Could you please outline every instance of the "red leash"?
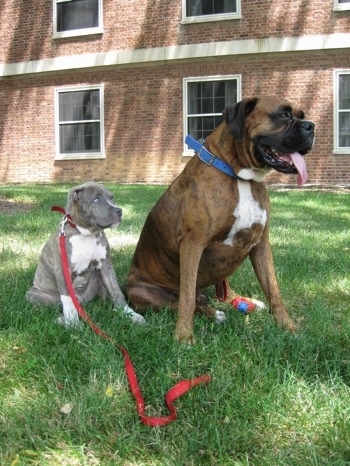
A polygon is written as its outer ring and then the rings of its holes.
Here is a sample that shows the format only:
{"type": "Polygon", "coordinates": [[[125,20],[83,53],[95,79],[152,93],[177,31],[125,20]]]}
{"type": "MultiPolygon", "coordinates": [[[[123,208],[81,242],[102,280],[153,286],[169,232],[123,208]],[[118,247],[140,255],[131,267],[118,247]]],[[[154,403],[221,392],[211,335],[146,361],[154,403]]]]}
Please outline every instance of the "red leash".
{"type": "MultiPolygon", "coordinates": [[[[68,219],[66,215],[63,221],[59,239],[60,239],[61,258],[63,271],[69,294],[73,302],[80,317],[87,322],[91,329],[98,335],[110,342],[120,350],[124,357],[125,368],[131,392],[135,399],[136,403],[136,407],[139,417],[143,424],[152,427],[158,427],[165,426],[174,421],[177,417],[177,412],[172,403],[178,398],[187,392],[192,388],[200,384],[208,384],[212,378],[208,375],[204,375],[191,379],[181,381],[174,386],[166,393],[165,398],[166,404],[170,414],[166,416],[154,417],[145,415],[145,402],[140,391],[136,375],[133,364],[126,349],[118,344],[108,335],[95,325],[80,304],[76,296],[72,283],[70,275],[65,243],[65,237],[64,226],[68,219]]],[[[59,210],[53,207],[52,210],[59,210]]]]}

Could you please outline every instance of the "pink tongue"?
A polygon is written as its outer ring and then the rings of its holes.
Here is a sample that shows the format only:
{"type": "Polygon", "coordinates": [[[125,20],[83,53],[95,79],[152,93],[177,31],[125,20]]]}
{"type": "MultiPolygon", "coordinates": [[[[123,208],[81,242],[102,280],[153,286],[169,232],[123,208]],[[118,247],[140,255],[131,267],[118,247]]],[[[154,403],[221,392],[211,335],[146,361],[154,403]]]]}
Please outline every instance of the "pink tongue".
{"type": "Polygon", "coordinates": [[[289,154],[298,172],[298,185],[301,186],[307,181],[307,176],[308,178],[306,166],[304,159],[303,155],[302,157],[298,152],[294,152],[296,153],[289,154]]]}

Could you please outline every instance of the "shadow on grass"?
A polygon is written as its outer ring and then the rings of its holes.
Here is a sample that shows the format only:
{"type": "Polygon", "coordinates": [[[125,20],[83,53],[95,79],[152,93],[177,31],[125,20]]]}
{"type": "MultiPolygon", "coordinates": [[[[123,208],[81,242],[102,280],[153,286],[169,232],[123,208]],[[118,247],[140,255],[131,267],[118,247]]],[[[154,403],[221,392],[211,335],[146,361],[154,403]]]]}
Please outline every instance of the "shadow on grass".
{"type": "MultiPolygon", "coordinates": [[[[159,314],[147,312],[145,326],[135,326],[113,310],[113,306],[95,300],[85,308],[100,327],[127,348],[133,361],[149,414],[166,414],[163,398],[165,392],[179,380],[207,373],[213,377],[209,386],[197,387],[176,402],[178,417],[176,422],[163,429],[151,429],[140,424],[124,372],[122,357],[112,346],[95,335],[85,326],[81,332],[66,330],[56,324],[59,309],[35,309],[24,300],[25,291],[31,286],[38,257],[34,253],[53,232],[59,220],[50,210],[52,204],[64,204],[68,185],[29,188],[5,188],[13,198],[31,197],[36,206],[29,214],[17,213],[0,224],[3,242],[0,283],[0,366],[3,377],[0,386],[0,461],[8,465],[19,455],[20,464],[48,464],[221,465],[317,465],[326,464],[343,465],[350,461],[349,395],[350,371],[350,317],[346,307],[349,301],[349,256],[346,252],[348,220],[345,197],[337,194],[271,193],[273,212],[271,234],[278,277],[287,308],[299,325],[299,334],[295,336],[277,328],[267,310],[254,314],[248,319],[227,306],[227,322],[219,326],[197,315],[195,320],[196,346],[187,348],[173,342],[176,315],[168,311],[159,314]],[[62,414],[61,407],[72,404],[70,414],[62,414]],[[25,259],[23,253],[27,248],[31,251],[25,259]]],[[[123,186],[108,185],[126,214],[119,233],[137,235],[149,210],[165,187],[123,186]]],[[[243,294],[264,298],[250,265],[247,261],[230,280],[232,286],[243,294]]],[[[121,282],[125,280],[134,248],[134,244],[126,244],[111,253],[121,282]]],[[[212,298],[214,294],[212,286],[206,293],[212,298]]]]}

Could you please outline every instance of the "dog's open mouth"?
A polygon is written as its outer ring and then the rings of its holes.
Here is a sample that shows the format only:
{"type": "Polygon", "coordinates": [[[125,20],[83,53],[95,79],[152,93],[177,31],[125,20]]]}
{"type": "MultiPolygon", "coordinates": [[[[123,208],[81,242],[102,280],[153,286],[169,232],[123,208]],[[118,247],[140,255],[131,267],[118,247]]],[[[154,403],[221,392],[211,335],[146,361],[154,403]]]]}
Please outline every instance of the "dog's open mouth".
{"type": "Polygon", "coordinates": [[[262,157],[265,163],[280,172],[288,174],[291,173],[298,173],[298,186],[304,185],[307,180],[307,171],[305,162],[303,156],[299,152],[287,153],[283,153],[279,151],[273,147],[266,145],[258,144],[257,148],[260,156],[262,157]]]}

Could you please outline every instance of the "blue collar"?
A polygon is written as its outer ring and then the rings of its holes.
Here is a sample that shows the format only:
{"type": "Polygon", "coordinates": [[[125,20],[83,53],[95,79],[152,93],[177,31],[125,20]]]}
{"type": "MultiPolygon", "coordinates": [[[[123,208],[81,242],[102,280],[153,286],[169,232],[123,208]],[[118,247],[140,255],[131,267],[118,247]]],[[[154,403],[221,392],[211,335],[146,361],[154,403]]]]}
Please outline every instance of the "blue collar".
{"type": "Polygon", "coordinates": [[[191,136],[187,135],[185,139],[185,143],[194,150],[202,162],[209,166],[212,166],[222,172],[234,178],[240,179],[240,177],[236,175],[234,171],[231,166],[227,164],[217,157],[208,151],[201,143],[197,141],[191,136]]]}

